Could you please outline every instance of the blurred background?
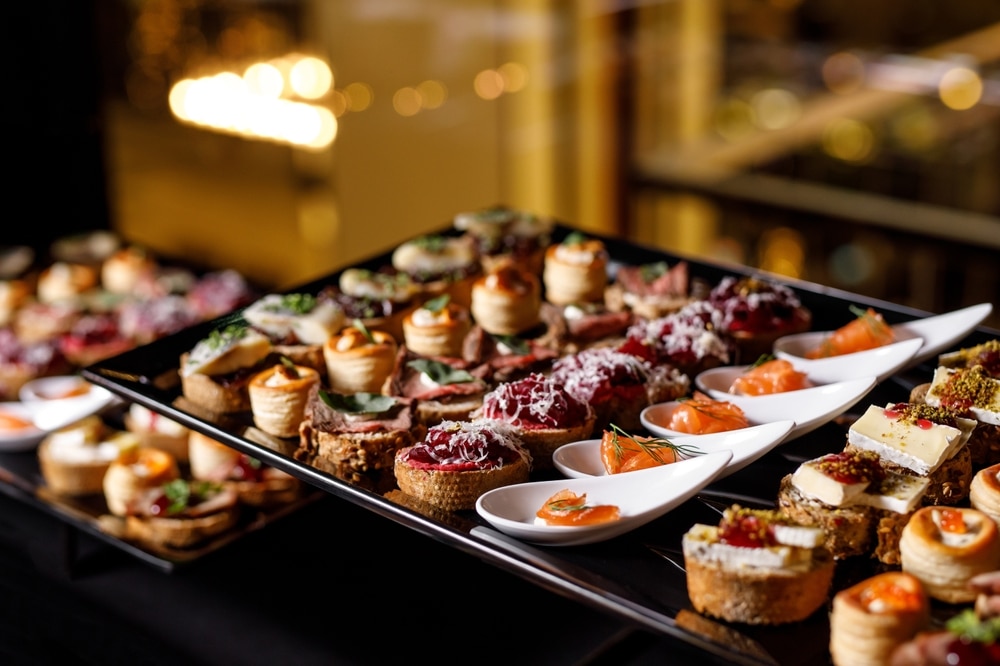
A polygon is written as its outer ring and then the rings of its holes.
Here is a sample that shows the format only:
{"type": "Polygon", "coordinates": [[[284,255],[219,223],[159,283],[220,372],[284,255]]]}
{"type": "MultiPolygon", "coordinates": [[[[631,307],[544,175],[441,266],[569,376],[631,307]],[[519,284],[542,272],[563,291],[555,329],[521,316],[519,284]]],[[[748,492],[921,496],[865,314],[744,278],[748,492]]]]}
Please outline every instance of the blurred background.
{"type": "Polygon", "coordinates": [[[1000,3],[995,0],[578,0],[61,0],[13,10],[14,87],[30,101],[17,107],[15,142],[24,142],[12,189],[14,200],[30,196],[34,212],[7,225],[6,242],[44,243],[66,233],[106,227],[161,254],[210,266],[235,268],[263,286],[290,287],[391,248],[403,239],[448,226],[456,213],[502,204],[554,217],[566,224],[701,258],[739,263],[936,312],[1000,298],[1000,3]]]}

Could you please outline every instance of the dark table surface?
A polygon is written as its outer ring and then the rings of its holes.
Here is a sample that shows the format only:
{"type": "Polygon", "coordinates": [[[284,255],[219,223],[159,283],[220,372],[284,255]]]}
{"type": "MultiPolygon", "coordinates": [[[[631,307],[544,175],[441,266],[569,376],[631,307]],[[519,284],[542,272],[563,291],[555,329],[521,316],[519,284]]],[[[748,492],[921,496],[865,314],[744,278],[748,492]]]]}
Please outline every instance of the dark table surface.
{"type": "Polygon", "coordinates": [[[0,664],[281,664],[382,663],[422,657],[448,662],[547,664],[712,664],[708,655],[694,653],[685,645],[632,626],[625,621],[538,586],[496,566],[330,495],[193,563],[167,573],[14,498],[0,494],[0,664]]]}

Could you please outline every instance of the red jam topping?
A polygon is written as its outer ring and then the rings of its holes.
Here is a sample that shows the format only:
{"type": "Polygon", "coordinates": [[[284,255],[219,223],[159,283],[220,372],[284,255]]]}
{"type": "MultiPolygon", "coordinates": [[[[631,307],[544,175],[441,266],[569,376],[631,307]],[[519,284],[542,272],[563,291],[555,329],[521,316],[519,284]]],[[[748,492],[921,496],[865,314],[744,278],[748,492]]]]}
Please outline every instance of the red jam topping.
{"type": "Polygon", "coordinates": [[[776,511],[746,509],[741,507],[733,507],[726,511],[719,526],[719,536],[720,542],[737,547],[760,548],[776,545],[772,526],[774,522],[782,522],[776,511]]]}
{"type": "Polygon", "coordinates": [[[539,373],[534,373],[523,379],[501,384],[483,398],[482,414],[485,418],[501,420],[522,428],[567,428],[583,424],[594,412],[588,403],[578,398],[557,382],[539,373]]]}
{"type": "Polygon", "coordinates": [[[957,427],[958,414],[946,407],[934,407],[925,404],[903,403],[898,403],[888,406],[884,411],[885,416],[892,420],[900,420],[912,423],[922,429],[929,430],[935,425],[942,425],[957,427]]]}

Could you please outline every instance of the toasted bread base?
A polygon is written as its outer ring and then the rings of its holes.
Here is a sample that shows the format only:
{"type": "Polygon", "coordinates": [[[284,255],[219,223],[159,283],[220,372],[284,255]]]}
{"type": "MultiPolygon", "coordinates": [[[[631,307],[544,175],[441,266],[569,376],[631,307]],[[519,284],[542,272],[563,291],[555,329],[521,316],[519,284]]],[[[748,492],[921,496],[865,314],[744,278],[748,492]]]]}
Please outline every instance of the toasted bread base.
{"type": "Polygon", "coordinates": [[[196,518],[170,518],[125,516],[124,538],[150,544],[173,548],[188,548],[196,546],[235,527],[239,518],[238,506],[226,510],[196,518]]]}
{"type": "Polygon", "coordinates": [[[52,456],[49,450],[48,442],[44,440],[40,444],[37,451],[40,470],[47,486],[50,491],[59,495],[74,496],[82,496],[103,493],[103,479],[112,461],[67,461],[52,456]]]}
{"type": "Polygon", "coordinates": [[[529,466],[522,458],[496,469],[469,471],[450,471],[419,469],[410,466],[397,455],[394,468],[397,483],[401,491],[416,498],[448,511],[465,510],[473,510],[479,496],[488,491],[502,486],[529,481],[529,466]]]}
{"type": "Polygon", "coordinates": [[[698,612],[731,622],[759,625],[779,625],[804,620],[824,605],[831,585],[835,566],[833,558],[822,550],[814,555],[812,566],[808,570],[791,572],[749,568],[728,569],[720,564],[685,558],[689,599],[698,612]]]}
{"type": "Polygon", "coordinates": [[[518,428],[518,432],[523,444],[528,450],[532,457],[532,470],[550,469],[554,467],[552,460],[552,456],[555,450],[565,444],[589,438],[592,434],[595,418],[592,417],[583,423],[576,426],[564,428],[518,428]]]}

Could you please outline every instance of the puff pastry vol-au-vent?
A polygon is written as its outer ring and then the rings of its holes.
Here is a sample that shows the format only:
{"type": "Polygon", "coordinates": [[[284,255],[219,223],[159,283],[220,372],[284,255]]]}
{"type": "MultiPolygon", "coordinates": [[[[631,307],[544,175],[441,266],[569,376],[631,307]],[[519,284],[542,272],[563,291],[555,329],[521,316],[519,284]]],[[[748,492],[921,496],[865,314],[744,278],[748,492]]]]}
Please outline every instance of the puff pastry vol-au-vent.
{"type": "Polygon", "coordinates": [[[475,321],[483,330],[493,335],[505,335],[516,336],[530,331],[540,324],[541,290],[538,278],[533,274],[511,263],[505,263],[486,275],[477,279],[472,288],[471,299],[471,313],[475,321]]]}
{"type": "Polygon", "coordinates": [[[327,371],[327,383],[332,390],[345,394],[380,392],[385,381],[391,374],[395,366],[398,349],[398,344],[395,338],[387,332],[378,330],[369,330],[356,322],[356,326],[350,326],[328,339],[323,348],[327,371]]]}
{"type": "Polygon", "coordinates": [[[894,649],[929,626],[930,618],[930,600],[920,580],[914,576],[904,572],[890,571],[875,575],[835,594],[830,615],[830,652],[834,666],[883,666],[888,663],[894,649]]]}
{"type": "Polygon", "coordinates": [[[312,387],[320,384],[321,380],[319,372],[313,367],[282,362],[265,369],[253,376],[248,387],[252,416],[255,425],[263,431],[276,437],[289,438],[297,436],[312,387]]]}
{"type": "Polygon", "coordinates": [[[132,502],[144,492],[180,477],[180,472],[176,459],[166,451],[147,447],[131,447],[122,450],[119,455],[108,468],[103,480],[103,490],[109,513],[118,516],[126,516],[132,502]]]}
{"type": "Polygon", "coordinates": [[[605,289],[608,283],[608,267],[609,255],[603,242],[598,239],[589,238],[578,232],[573,232],[562,241],[551,245],[547,248],[544,259],[543,278],[546,300],[556,305],[568,305],[582,303],[604,302],[605,289]]]}
{"type": "Polygon", "coordinates": [[[968,584],[969,579],[978,574],[1000,569],[1000,536],[996,523],[986,514],[976,509],[960,507],[928,506],[917,510],[903,529],[899,544],[902,570],[920,579],[931,597],[947,603],[959,603],[975,601],[977,594],[968,584]]]}
{"type": "Polygon", "coordinates": [[[461,358],[464,341],[472,325],[469,308],[453,302],[447,293],[426,301],[403,318],[403,334],[406,347],[414,353],[428,357],[442,357],[461,358]]]}
{"type": "Polygon", "coordinates": [[[973,478],[970,488],[970,502],[972,507],[988,515],[1000,526],[1000,462],[989,467],[979,470],[973,478]]]}
{"type": "Polygon", "coordinates": [[[51,433],[42,440],[37,451],[40,470],[48,490],[60,495],[80,496],[103,493],[103,479],[112,462],[116,460],[123,449],[138,447],[139,440],[135,434],[109,428],[97,415],[93,415],[51,433]]]}

